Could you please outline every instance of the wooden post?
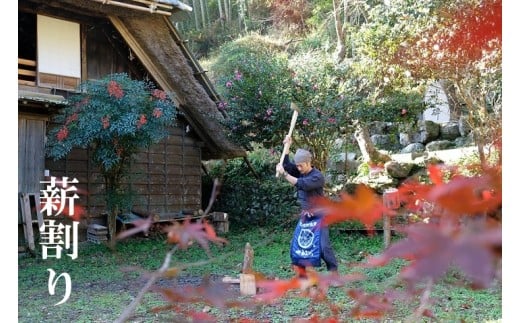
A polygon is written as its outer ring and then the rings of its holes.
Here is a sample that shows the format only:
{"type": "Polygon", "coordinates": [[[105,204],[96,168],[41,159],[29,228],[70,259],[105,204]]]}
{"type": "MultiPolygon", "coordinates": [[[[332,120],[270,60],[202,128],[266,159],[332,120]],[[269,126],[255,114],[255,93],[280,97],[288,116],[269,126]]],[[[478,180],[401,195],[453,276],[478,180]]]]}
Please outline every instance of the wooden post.
{"type": "Polygon", "coordinates": [[[245,296],[248,295],[256,295],[256,287],[255,276],[252,274],[241,274],[239,275],[240,283],[240,291],[241,295],[245,296]]]}
{"type": "Polygon", "coordinates": [[[39,193],[21,193],[20,196],[22,219],[24,227],[24,235],[30,251],[35,251],[35,236],[33,228],[33,223],[37,223],[39,229],[43,224],[43,216],[41,212],[40,202],[40,198],[39,193]],[[31,207],[31,199],[33,200],[34,210],[34,217],[31,207]]]}
{"type": "Polygon", "coordinates": [[[383,219],[384,241],[384,245],[386,249],[389,245],[391,240],[391,233],[390,218],[389,216],[385,214],[383,219]]]}
{"type": "MultiPolygon", "coordinates": [[[[392,210],[397,210],[400,206],[399,193],[396,188],[388,188],[383,193],[383,203],[385,207],[392,210]]],[[[389,246],[391,239],[391,219],[389,215],[385,213],[383,216],[384,243],[385,249],[389,246]]]]}
{"type": "Polygon", "coordinates": [[[229,218],[227,213],[223,212],[214,212],[210,214],[216,230],[219,233],[227,233],[229,230],[229,218]]]}
{"type": "Polygon", "coordinates": [[[22,216],[23,218],[25,238],[27,243],[30,250],[34,252],[35,250],[35,245],[33,229],[32,222],[32,217],[31,213],[29,197],[26,193],[21,193],[22,211],[22,216]]]}
{"type": "Polygon", "coordinates": [[[253,272],[252,268],[254,255],[254,252],[249,242],[247,242],[245,246],[244,257],[244,259],[242,267],[242,274],[249,274],[253,272]]]}
{"type": "Polygon", "coordinates": [[[239,276],[240,280],[240,291],[241,295],[256,295],[256,283],[254,273],[252,268],[254,256],[254,252],[249,242],[247,242],[245,246],[244,259],[242,268],[242,272],[239,276]]]}

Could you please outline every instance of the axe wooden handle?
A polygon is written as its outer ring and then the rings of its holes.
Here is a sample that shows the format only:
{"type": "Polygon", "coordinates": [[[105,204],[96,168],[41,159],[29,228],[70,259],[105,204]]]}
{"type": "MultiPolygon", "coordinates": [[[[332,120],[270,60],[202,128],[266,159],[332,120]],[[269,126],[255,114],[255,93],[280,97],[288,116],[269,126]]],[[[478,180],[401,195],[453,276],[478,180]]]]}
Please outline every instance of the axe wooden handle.
{"type": "MultiPolygon", "coordinates": [[[[288,134],[289,137],[291,137],[295,126],[298,115],[298,111],[297,110],[293,110],[293,114],[292,117],[288,134]]],[[[283,163],[284,157],[288,152],[289,148],[289,143],[285,143],[284,146],[280,159],[279,163],[283,163]]],[[[276,177],[279,177],[281,174],[277,172],[276,173],[276,177]]]]}

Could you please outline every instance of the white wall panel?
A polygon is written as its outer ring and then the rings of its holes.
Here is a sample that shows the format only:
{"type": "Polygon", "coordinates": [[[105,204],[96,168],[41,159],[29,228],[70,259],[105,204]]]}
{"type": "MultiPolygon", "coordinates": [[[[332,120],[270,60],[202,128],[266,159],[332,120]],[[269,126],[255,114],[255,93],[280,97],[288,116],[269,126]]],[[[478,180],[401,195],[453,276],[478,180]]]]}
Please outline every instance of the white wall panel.
{"type": "Polygon", "coordinates": [[[39,72],[81,78],[81,61],[80,38],[80,25],[76,23],[40,15],[37,15],[37,43],[38,59],[37,64],[39,72]]]}

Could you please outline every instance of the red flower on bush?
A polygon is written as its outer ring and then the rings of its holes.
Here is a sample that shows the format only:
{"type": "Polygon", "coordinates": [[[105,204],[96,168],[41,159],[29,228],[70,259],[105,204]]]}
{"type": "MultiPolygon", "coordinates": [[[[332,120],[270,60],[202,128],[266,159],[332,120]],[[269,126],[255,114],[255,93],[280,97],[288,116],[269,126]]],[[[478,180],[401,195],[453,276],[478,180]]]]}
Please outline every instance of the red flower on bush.
{"type": "Polygon", "coordinates": [[[163,91],[158,89],[154,89],[152,92],[152,96],[160,100],[166,100],[167,97],[166,92],[163,91]]]}
{"type": "Polygon", "coordinates": [[[137,129],[140,129],[143,125],[147,123],[147,119],[145,115],[143,114],[142,113],[138,121],[137,122],[137,129]]]}
{"type": "Polygon", "coordinates": [[[67,125],[74,121],[78,120],[78,115],[76,112],[72,114],[73,115],[68,116],[66,120],[65,125],[67,125]]]}
{"type": "Polygon", "coordinates": [[[66,126],[63,126],[58,132],[56,136],[58,141],[63,141],[68,136],[69,132],[66,126]]]}
{"type": "Polygon", "coordinates": [[[161,117],[163,113],[162,110],[163,109],[158,108],[154,108],[153,113],[152,111],[152,115],[156,118],[157,118],[161,117]]]}
{"type": "Polygon", "coordinates": [[[107,129],[110,125],[109,118],[109,116],[103,116],[101,122],[102,120],[102,125],[103,129],[107,129]]]}
{"type": "Polygon", "coordinates": [[[113,80],[109,82],[107,87],[109,95],[119,99],[123,97],[124,93],[120,86],[116,81],[113,80]]]}

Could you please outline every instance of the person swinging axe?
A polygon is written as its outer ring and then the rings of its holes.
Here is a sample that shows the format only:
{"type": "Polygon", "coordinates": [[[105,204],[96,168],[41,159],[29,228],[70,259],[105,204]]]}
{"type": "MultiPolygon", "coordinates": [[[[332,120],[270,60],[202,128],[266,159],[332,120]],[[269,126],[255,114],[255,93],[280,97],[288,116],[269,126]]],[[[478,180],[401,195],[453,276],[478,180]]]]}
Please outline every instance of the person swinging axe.
{"type": "Polygon", "coordinates": [[[326,226],[322,226],[320,222],[324,215],[318,212],[313,212],[312,198],[324,195],[324,188],[325,180],[323,174],[316,168],[312,164],[312,154],[308,151],[304,149],[297,149],[292,162],[289,158],[289,151],[293,140],[290,134],[285,137],[283,142],[285,147],[281,161],[276,166],[276,173],[282,175],[284,179],[292,185],[296,187],[297,193],[297,199],[301,209],[300,218],[291,243],[291,261],[293,268],[300,277],[306,278],[306,267],[321,267],[321,258],[325,263],[328,271],[337,275],[338,266],[336,257],[331,245],[329,235],[329,228],[326,226]]]}

